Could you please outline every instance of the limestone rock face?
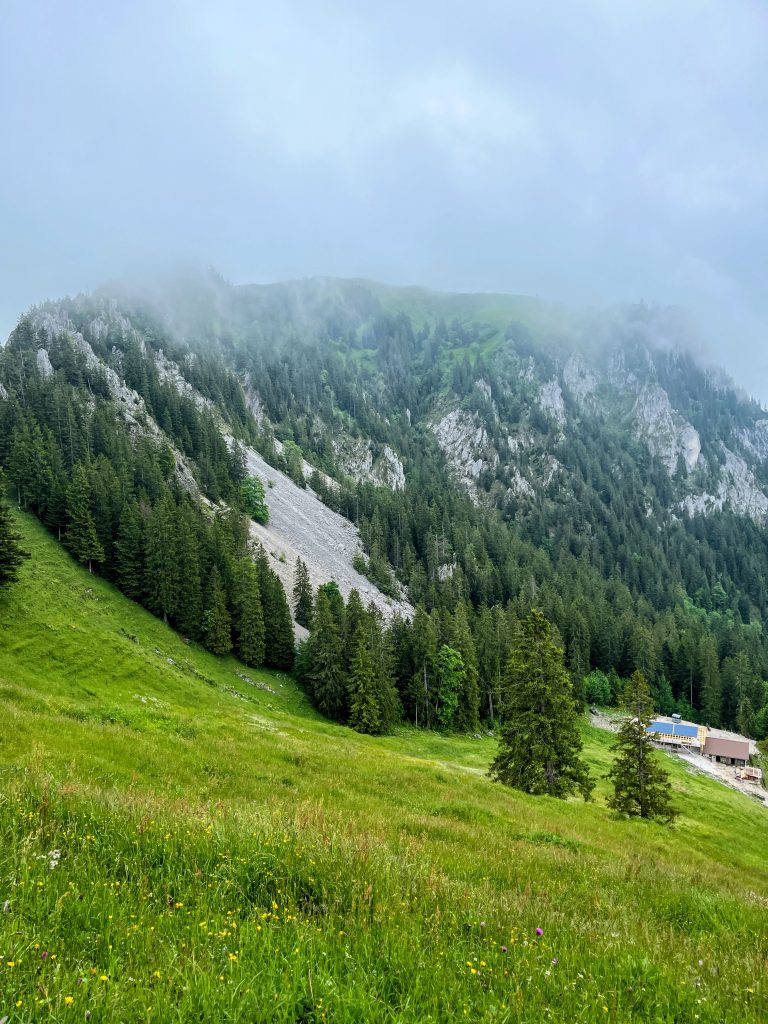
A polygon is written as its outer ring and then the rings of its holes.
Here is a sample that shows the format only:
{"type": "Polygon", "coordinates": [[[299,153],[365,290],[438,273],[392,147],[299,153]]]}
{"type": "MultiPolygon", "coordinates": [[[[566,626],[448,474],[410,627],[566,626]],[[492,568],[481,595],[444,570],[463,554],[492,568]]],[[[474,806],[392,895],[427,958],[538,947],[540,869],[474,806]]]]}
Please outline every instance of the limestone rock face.
{"type": "Polygon", "coordinates": [[[47,378],[51,376],[54,372],[48,352],[44,347],[37,350],[36,361],[38,371],[42,377],[47,378]]]}
{"type": "Polygon", "coordinates": [[[768,459],[768,419],[762,419],[756,421],[751,428],[742,430],[739,436],[742,443],[749,453],[761,461],[768,459]]]}
{"type": "Polygon", "coordinates": [[[596,394],[598,387],[598,380],[594,373],[588,367],[579,353],[572,353],[566,362],[563,371],[563,381],[568,391],[577,404],[588,411],[594,411],[597,406],[596,394]]]}
{"type": "Polygon", "coordinates": [[[714,494],[704,493],[686,496],[680,507],[690,516],[699,514],[706,515],[728,508],[735,513],[751,517],[758,522],[765,523],[768,518],[768,497],[760,488],[753,473],[742,458],[721,445],[725,460],[718,485],[714,494]]]}
{"type": "Polygon", "coordinates": [[[447,413],[437,422],[431,425],[438,442],[457,478],[474,498],[476,485],[480,475],[487,466],[495,467],[498,463],[498,456],[490,443],[486,429],[477,416],[461,409],[456,409],[447,413]]]}
{"type": "Polygon", "coordinates": [[[560,427],[564,426],[566,419],[566,414],[564,402],[559,381],[555,378],[542,385],[539,395],[539,404],[542,410],[554,420],[560,427]]]}
{"type": "Polygon", "coordinates": [[[405,473],[401,459],[389,445],[385,445],[381,453],[377,455],[373,444],[370,440],[343,435],[335,438],[333,443],[334,453],[337,463],[344,472],[361,482],[368,482],[397,491],[405,488],[405,473]]]}
{"type": "Polygon", "coordinates": [[[632,411],[632,415],[642,437],[646,442],[652,453],[660,458],[671,475],[675,473],[679,456],[683,458],[687,473],[691,472],[696,468],[701,452],[701,442],[697,431],[680,414],[673,410],[666,392],[659,385],[651,384],[644,386],[639,393],[632,411]]]}

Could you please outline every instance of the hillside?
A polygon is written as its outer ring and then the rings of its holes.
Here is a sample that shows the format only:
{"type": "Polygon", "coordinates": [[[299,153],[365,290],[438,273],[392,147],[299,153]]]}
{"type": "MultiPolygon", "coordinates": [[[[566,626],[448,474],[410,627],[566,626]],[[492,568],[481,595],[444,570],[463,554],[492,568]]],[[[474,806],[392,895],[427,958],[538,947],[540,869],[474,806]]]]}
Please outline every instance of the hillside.
{"type": "MultiPolygon", "coordinates": [[[[232,658],[214,658],[74,563],[31,517],[18,514],[18,525],[33,556],[20,582],[0,600],[0,683],[5,721],[0,740],[0,904],[0,1011],[14,1021],[88,1019],[315,1021],[647,1021],[758,1022],[768,1015],[764,968],[768,922],[765,808],[670,761],[680,822],[673,828],[612,820],[605,808],[602,780],[594,804],[526,797],[489,782],[485,774],[495,741],[441,736],[403,727],[389,738],[366,738],[318,718],[288,675],[247,669],[232,658]]],[[[606,768],[608,735],[584,725],[586,755],[599,774],[606,768]]]]}
{"type": "MultiPolygon", "coordinates": [[[[535,602],[558,629],[578,694],[592,669],[611,675],[614,696],[620,679],[640,666],[665,709],[762,739],[768,736],[768,531],[768,418],[763,409],[695,354],[695,338],[681,313],[647,306],[576,312],[522,296],[450,295],[360,281],[322,279],[235,288],[213,273],[140,288],[117,286],[36,307],[23,317],[0,356],[0,457],[21,503],[58,534],[67,526],[66,494],[78,465],[103,556],[97,570],[186,634],[201,639],[206,581],[214,564],[222,579],[228,614],[238,615],[237,564],[244,542],[232,522],[229,558],[212,535],[191,552],[195,614],[184,614],[178,593],[166,602],[156,593],[157,567],[121,565],[121,528],[152,558],[162,546],[160,525],[196,521],[199,535],[212,529],[193,509],[200,500],[224,522],[247,471],[262,479],[272,523],[250,528],[290,597],[295,561],[301,556],[315,585],[335,577],[346,599],[354,587],[388,620],[421,606],[442,643],[469,624],[479,683],[462,709],[472,730],[499,704],[498,681],[510,631],[535,602]]],[[[398,655],[392,677],[408,721],[416,723],[414,636],[389,635],[398,655]]],[[[265,657],[274,667],[291,664],[286,652],[265,657]]],[[[189,549],[186,525],[174,542],[189,549]]]]}

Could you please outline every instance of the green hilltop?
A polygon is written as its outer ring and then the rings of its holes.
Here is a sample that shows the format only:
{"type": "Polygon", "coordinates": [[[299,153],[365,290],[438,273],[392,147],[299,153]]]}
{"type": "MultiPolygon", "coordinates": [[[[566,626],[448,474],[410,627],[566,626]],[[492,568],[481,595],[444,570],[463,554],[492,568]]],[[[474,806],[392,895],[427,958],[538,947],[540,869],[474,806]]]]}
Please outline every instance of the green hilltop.
{"type": "Polygon", "coordinates": [[[528,797],[492,783],[486,775],[496,741],[435,735],[404,727],[385,739],[362,736],[320,719],[290,676],[243,666],[190,644],[107,583],[79,568],[34,519],[19,512],[15,518],[31,557],[18,584],[0,597],[0,689],[4,716],[0,745],[0,1015],[14,1021],[513,1021],[759,1022],[768,1018],[768,879],[765,807],[669,761],[680,819],[675,827],[615,820],[605,807],[609,736],[584,724],[585,753],[599,782],[594,803],[528,797]]]}

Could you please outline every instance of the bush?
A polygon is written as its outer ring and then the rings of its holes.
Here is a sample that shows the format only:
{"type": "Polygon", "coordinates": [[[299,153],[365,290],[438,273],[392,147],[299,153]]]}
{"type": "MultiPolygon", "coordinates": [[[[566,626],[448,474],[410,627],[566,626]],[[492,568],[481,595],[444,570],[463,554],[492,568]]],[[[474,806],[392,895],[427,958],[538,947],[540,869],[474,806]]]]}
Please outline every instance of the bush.
{"type": "Polygon", "coordinates": [[[590,704],[601,706],[607,706],[613,703],[613,697],[611,684],[607,675],[598,670],[593,670],[584,680],[584,692],[586,701],[590,704]]]}
{"type": "Polygon", "coordinates": [[[241,485],[241,490],[244,510],[255,521],[265,525],[269,522],[269,511],[266,503],[264,486],[259,478],[252,476],[248,476],[241,485]]]}

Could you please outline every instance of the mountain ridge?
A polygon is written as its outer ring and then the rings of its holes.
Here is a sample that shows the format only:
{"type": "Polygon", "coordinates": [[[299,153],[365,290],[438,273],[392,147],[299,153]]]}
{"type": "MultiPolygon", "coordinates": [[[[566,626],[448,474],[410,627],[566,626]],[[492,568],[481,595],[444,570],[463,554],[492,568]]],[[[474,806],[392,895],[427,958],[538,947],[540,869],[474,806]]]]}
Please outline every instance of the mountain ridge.
{"type": "MultiPolygon", "coordinates": [[[[67,386],[87,421],[103,402],[112,403],[116,430],[169,447],[180,486],[218,507],[228,487],[226,461],[236,449],[266,462],[350,523],[360,538],[353,569],[372,580],[370,595],[383,611],[422,604],[429,610],[514,603],[521,613],[534,596],[558,626],[576,680],[591,666],[628,675],[639,656],[652,677],[669,678],[677,700],[692,696],[696,708],[731,723],[757,714],[767,704],[768,651],[762,626],[767,613],[768,417],[758,404],[740,396],[719,372],[700,366],[684,347],[688,328],[676,312],[641,306],[575,321],[535,300],[509,297],[501,319],[483,295],[440,297],[425,291],[404,290],[341,280],[235,287],[212,275],[147,294],[106,292],[41,305],[23,319],[0,356],[1,413],[9,421],[23,414],[25,374],[33,371],[48,390],[67,386]],[[682,654],[689,634],[712,637],[717,649],[715,677],[698,654],[682,654]],[[195,417],[201,418],[208,436],[219,435],[216,471],[196,436],[195,417]],[[606,636],[604,621],[611,605],[625,609],[606,636]],[[750,665],[746,677],[730,665],[742,652],[750,665]],[[506,317],[515,308],[528,320],[506,317]]],[[[304,547],[315,583],[324,574],[304,547]]]]}

